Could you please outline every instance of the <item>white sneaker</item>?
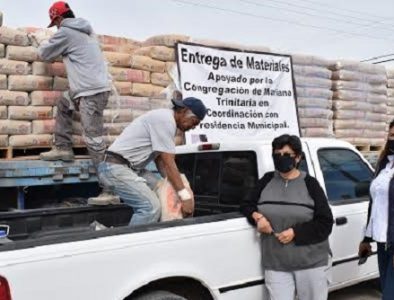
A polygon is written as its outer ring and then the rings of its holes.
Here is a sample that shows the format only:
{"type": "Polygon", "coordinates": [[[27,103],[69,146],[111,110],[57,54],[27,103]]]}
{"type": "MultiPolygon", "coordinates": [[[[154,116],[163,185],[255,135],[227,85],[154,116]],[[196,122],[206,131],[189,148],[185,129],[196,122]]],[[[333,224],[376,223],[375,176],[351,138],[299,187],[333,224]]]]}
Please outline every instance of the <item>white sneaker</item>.
{"type": "Polygon", "coordinates": [[[88,204],[91,205],[113,205],[120,204],[120,197],[113,194],[106,192],[104,192],[102,193],[96,197],[90,197],[88,200],[88,204]]]}

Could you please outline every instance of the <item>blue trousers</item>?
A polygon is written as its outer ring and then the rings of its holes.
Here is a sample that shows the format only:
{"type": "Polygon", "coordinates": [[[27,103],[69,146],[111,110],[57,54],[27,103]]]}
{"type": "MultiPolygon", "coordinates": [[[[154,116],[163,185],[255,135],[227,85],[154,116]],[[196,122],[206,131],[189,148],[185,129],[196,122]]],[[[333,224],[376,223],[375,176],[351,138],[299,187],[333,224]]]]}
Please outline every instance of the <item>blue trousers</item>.
{"type": "Polygon", "coordinates": [[[393,247],[386,249],[386,243],[377,243],[378,249],[378,263],[380,276],[380,280],[382,291],[382,300],[394,300],[394,251],[393,247]]]}

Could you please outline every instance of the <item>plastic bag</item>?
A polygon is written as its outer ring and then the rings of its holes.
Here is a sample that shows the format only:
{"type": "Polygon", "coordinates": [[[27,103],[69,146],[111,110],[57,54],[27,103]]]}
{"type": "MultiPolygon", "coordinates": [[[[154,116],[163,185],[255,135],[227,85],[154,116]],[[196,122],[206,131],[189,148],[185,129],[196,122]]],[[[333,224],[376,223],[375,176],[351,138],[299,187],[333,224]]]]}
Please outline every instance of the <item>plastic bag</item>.
{"type": "MultiPolygon", "coordinates": [[[[161,205],[161,216],[160,221],[167,221],[179,219],[183,219],[182,208],[182,203],[175,190],[170,183],[167,178],[160,180],[156,186],[155,191],[160,201],[161,205]]],[[[193,195],[190,185],[185,175],[181,173],[181,178],[184,185],[187,190],[193,195]]],[[[194,205],[194,196],[193,198],[193,207],[194,205]]]]}

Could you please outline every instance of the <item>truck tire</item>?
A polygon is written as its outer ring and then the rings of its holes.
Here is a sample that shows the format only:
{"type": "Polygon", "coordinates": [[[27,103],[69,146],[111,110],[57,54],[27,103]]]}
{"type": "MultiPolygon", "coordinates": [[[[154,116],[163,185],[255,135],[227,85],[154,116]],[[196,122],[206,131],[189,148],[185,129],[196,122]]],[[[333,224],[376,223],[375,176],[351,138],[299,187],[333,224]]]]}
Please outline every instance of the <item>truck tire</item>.
{"type": "Polygon", "coordinates": [[[145,293],[142,295],[135,297],[134,300],[187,300],[187,299],[183,297],[167,291],[163,291],[159,290],[160,291],[154,291],[145,293]]]}

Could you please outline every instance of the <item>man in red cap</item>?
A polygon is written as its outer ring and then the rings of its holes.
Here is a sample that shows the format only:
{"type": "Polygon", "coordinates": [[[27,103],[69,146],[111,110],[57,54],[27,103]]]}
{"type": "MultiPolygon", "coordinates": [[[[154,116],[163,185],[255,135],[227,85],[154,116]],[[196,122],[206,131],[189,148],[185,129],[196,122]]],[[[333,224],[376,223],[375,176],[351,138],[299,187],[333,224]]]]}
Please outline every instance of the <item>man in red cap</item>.
{"type": "MultiPolygon", "coordinates": [[[[58,160],[69,161],[74,159],[72,148],[72,114],[74,109],[80,111],[83,134],[90,155],[97,172],[98,165],[103,159],[106,146],[102,136],[104,132],[103,125],[103,111],[107,104],[111,89],[110,81],[106,64],[98,42],[94,35],[93,30],[89,22],[81,18],[77,19],[67,3],[60,1],[55,3],[49,8],[50,23],[49,27],[57,26],[58,30],[46,43],[42,43],[39,48],[39,54],[43,61],[52,61],[62,55],[66,69],[70,87],[69,91],[65,93],[63,98],[57,103],[58,111],[56,119],[54,148],[50,152],[41,153],[40,157],[44,160],[58,160]]],[[[119,198],[106,191],[103,185],[104,192],[97,197],[89,199],[89,203],[101,205],[120,203],[119,198]]]]}

